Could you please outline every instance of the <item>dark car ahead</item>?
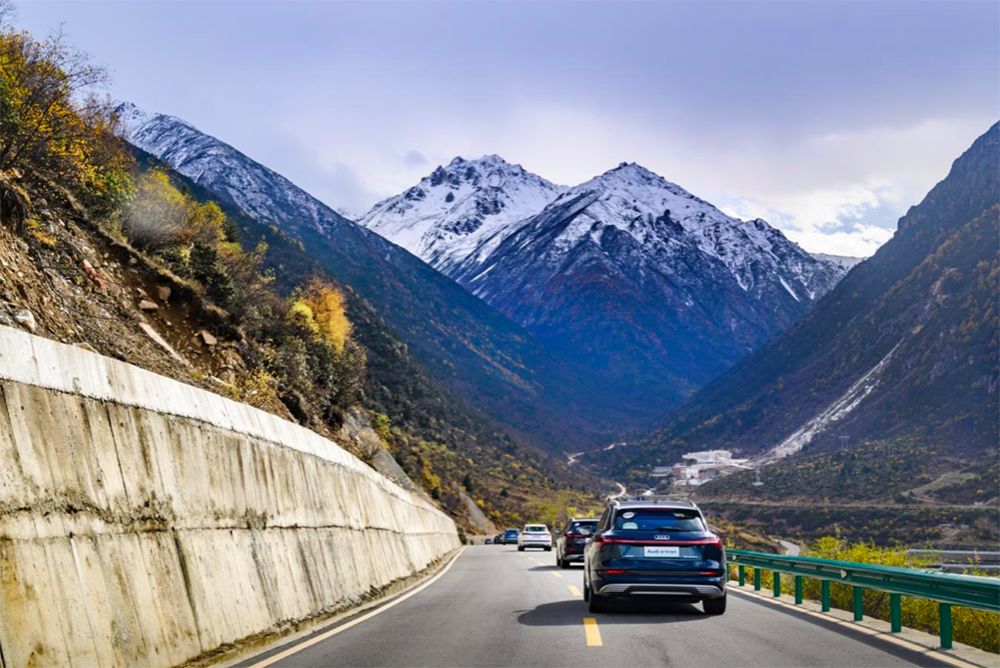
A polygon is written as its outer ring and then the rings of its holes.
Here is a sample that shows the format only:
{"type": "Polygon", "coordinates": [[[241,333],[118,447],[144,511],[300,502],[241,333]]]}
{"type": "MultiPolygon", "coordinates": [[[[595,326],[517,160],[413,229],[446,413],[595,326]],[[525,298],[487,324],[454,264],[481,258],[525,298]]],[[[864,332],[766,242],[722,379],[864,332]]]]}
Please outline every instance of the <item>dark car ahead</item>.
{"type": "Polygon", "coordinates": [[[588,539],[594,532],[600,520],[589,518],[572,518],[559,534],[556,544],[556,563],[561,568],[568,568],[571,561],[584,561],[584,549],[588,539]]]}
{"type": "Polygon", "coordinates": [[[584,594],[591,612],[603,612],[610,598],[651,597],[659,596],[671,601],[701,601],[707,615],[722,615],[726,607],[726,575],[725,554],[722,542],[709,528],[700,510],[691,502],[667,500],[616,500],[609,504],[585,549],[584,594]]]}
{"type": "Polygon", "coordinates": [[[519,530],[515,528],[508,528],[504,533],[502,542],[506,545],[513,544],[517,544],[519,536],[519,530]]]}

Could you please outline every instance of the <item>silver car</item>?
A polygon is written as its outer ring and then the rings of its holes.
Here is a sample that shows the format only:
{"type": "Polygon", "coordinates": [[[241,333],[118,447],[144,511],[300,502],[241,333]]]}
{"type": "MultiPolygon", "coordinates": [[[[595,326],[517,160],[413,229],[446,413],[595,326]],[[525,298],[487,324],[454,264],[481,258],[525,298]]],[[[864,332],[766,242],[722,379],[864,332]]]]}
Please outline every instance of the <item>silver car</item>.
{"type": "Polygon", "coordinates": [[[552,536],[547,526],[543,524],[526,524],[518,537],[518,551],[523,551],[529,547],[542,548],[547,551],[551,551],[552,547],[552,536]]]}

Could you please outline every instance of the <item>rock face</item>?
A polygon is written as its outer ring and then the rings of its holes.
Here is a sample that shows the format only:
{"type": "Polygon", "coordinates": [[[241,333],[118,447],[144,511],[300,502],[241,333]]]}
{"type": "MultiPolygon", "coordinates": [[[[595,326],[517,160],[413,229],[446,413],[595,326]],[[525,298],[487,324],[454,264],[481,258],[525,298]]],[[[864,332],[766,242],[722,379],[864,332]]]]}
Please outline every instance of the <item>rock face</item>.
{"type": "Polygon", "coordinates": [[[937,444],[958,456],[995,457],[998,441],[998,345],[997,276],[1000,271],[1000,172],[1000,125],[994,125],[954,162],[949,174],[900,220],[896,234],[874,256],[859,264],[805,317],[696,396],[646,447],[629,448],[622,456],[637,461],[667,461],[681,451],[737,446],[750,455],[767,452],[772,456],[838,446],[840,436],[853,445],[872,439],[908,436],[937,444]]]}
{"type": "Polygon", "coordinates": [[[296,622],[355,604],[362,598],[416,572],[460,546],[454,523],[424,498],[403,489],[318,434],[259,410],[92,353],[0,326],[0,356],[11,362],[0,369],[0,395],[11,410],[0,416],[0,461],[4,462],[0,507],[21,509],[0,515],[0,569],[5,575],[0,594],[0,645],[5,665],[178,665],[243,639],[286,630],[296,622]],[[37,367],[26,349],[42,360],[59,360],[57,374],[37,367]]]}

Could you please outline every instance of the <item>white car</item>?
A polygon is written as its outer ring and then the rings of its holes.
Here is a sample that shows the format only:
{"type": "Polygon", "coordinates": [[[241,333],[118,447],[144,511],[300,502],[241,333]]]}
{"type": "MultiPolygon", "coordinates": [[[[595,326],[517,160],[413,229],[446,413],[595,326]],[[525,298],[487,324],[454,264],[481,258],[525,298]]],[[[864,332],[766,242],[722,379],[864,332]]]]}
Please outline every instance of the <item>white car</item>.
{"type": "Polygon", "coordinates": [[[542,548],[547,551],[552,550],[552,536],[547,526],[543,524],[526,524],[518,537],[518,551],[523,551],[529,547],[533,547],[542,548]]]}

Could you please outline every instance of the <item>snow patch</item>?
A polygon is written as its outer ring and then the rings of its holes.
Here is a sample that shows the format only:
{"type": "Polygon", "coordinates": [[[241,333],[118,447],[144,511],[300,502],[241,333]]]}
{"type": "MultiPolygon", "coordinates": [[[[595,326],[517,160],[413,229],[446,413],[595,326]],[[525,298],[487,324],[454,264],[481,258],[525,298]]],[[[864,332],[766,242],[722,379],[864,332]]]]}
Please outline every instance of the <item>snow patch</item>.
{"type": "Polygon", "coordinates": [[[825,430],[851,413],[877,387],[882,373],[900,344],[898,342],[883,359],[848,388],[846,392],[831,403],[828,407],[808,421],[783,441],[755,461],[756,464],[773,462],[798,452],[825,430]]]}

